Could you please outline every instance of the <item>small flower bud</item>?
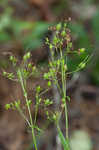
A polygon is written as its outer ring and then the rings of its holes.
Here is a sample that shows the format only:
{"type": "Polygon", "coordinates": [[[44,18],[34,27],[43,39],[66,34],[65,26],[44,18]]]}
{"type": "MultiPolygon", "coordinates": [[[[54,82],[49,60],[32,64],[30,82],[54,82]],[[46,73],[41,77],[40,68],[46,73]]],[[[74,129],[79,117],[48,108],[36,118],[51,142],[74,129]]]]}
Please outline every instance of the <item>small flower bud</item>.
{"type": "Polygon", "coordinates": [[[44,77],[43,75],[44,79],[48,79],[49,78],[48,73],[44,73],[44,77]]]}
{"type": "Polygon", "coordinates": [[[25,54],[23,58],[24,60],[25,61],[29,59],[31,55],[30,52],[29,52],[25,54]]]}
{"type": "Polygon", "coordinates": [[[81,48],[80,50],[79,48],[79,53],[81,53],[85,52],[85,48],[81,48]]]}
{"type": "Polygon", "coordinates": [[[62,98],[63,105],[65,102],[65,98],[62,98]]]}
{"type": "Polygon", "coordinates": [[[10,104],[6,104],[5,107],[6,111],[7,110],[11,108],[10,104]]]}
{"type": "Polygon", "coordinates": [[[39,86],[36,87],[36,91],[38,94],[41,90],[41,87],[39,86]]]}
{"type": "Polygon", "coordinates": [[[28,65],[28,68],[31,68],[32,66],[32,64],[30,62],[28,65]]]}
{"type": "Polygon", "coordinates": [[[7,72],[3,71],[3,76],[6,76],[7,74],[7,72]]]}
{"type": "Polygon", "coordinates": [[[53,114],[53,120],[57,121],[56,120],[57,118],[55,114],[53,114]]]}
{"type": "Polygon", "coordinates": [[[61,33],[62,36],[65,37],[66,33],[64,29],[61,33]]]}
{"type": "Polygon", "coordinates": [[[50,43],[49,48],[52,49],[53,47],[52,43],[51,45],[50,43]]]}
{"type": "Polygon", "coordinates": [[[48,81],[48,87],[52,86],[51,85],[51,81],[48,81]]]}
{"type": "Polygon", "coordinates": [[[62,23],[60,23],[56,25],[56,30],[59,31],[60,30],[62,25],[60,24],[62,23]]]}

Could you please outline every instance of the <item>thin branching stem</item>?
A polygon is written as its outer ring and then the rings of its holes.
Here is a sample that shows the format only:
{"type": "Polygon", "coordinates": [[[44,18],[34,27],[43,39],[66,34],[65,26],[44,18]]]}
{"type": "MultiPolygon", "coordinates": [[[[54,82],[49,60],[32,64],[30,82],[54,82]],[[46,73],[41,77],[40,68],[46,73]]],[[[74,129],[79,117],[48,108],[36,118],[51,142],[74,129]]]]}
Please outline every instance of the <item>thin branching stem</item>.
{"type": "Polygon", "coordinates": [[[64,101],[65,115],[65,119],[66,133],[66,139],[68,139],[68,113],[66,99],[66,74],[64,66],[65,65],[64,62],[62,51],[61,47],[60,46],[60,51],[61,63],[61,67],[62,81],[62,85],[63,99],[66,101],[64,101]]]}
{"type": "Polygon", "coordinates": [[[20,69],[18,70],[19,74],[19,80],[24,94],[25,99],[27,106],[30,119],[30,121],[32,133],[33,142],[35,147],[35,150],[37,150],[36,137],[35,138],[34,127],[32,117],[32,116],[29,104],[28,103],[28,99],[26,89],[24,83],[24,79],[22,77],[22,73],[20,69]]]}

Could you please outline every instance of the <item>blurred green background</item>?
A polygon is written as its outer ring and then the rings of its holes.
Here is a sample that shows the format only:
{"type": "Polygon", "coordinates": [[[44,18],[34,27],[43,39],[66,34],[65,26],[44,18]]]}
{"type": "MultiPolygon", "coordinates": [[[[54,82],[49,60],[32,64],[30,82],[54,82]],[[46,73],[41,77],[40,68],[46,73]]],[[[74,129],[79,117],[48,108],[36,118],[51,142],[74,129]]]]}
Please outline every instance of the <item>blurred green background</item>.
{"type": "MultiPolygon", "coordinates": [[[[72,21],[71,20],[70,28],[72,32],[73,38],[73,42],[75,49],[82,48],[86,48],[86,51],[82,57],[82,58],[75,57],[74,60],[70,58],[69,63],[71,68],[75,67],[84,56],[89,54],[89,55],[93,54],[92,60],[90,62],[90,66],[89,64],[87,68],[92,84],[99,85],[99,59],[98,61],[99,54],[98,50],[99,46],[98,44],[99,36],[99,1],[97,0],[64,0],[47,0],[49,1],[41,0],[0,0],[0,54],[2,51],[7,51],[7,46],[5,45],[13,44],[14,41],[14,47],[16,44],[16,51],[18,48],[17,42],[22,47],[23,53],[28,50],[31,51],[36,51],[36,50],[41,48],[44,43],[45,38],[48,33],[48,27],[54,24],[54,23],[62,21],[71,17],[72,21]],[[75,61],[75,64],[72,62],[75,61]]],[[[0,62],[1,66],[4,62],[0,62]]],[[[20,46],[19,49],[21,49],[20,46]]]]}

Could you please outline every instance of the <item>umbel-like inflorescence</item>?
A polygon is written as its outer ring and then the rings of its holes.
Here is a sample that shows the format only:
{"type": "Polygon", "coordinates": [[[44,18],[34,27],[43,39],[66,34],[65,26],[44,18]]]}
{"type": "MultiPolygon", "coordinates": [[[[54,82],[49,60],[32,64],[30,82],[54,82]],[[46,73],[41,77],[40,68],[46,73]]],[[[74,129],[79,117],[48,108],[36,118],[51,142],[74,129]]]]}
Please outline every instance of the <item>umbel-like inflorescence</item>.
{"type": "Polygon", "coordinates": [[[73,49],[73,47],[70,28],[69,30],[68,25],[68,23],[66,22],[61,23],[61,22],[54,26],[49,29],[53,32],[53,37],[52,39],[46,38],[46,43],[48,46],[50,53],[50,57],[48,67],[48,72],[44,72],[43,79],[47,80],[47,84],[48,88],[43,90],[43,89],[44,88],[39,85],[35,88],[36,93],[35,96],[35,107],[33,107],[35,112],[35,115],[33,119],[32,115],[31,108],[33,101],[28,98],[27,83],[27,79],[32,76],[37,72],[37,69],[29,60],[31,56],[30,52],[26,53],[23,57],[21,65],[17,65],[18,60],[13,56],[10,56],[10,61],[11,61],[14,68],[14,73],[12,72],[9,73],[5,71],[3,71],[3,76],[13,81],[14,81],[18,82],[21,86],[24,97],[25,102],[25,106],[24,106],[28,111],[29,117],[26,116],[23,107],[21,107],[21,101],[17,100],[8,104],[5,106],[7,110],[10,109],[17,110],[27,123],[31,130],[33,141],[33,145],[34,143],[35,150],[38,150],[37,145],[35,131],[36,129],[38,132],[43,131],[37,125],[37,116],[39,108],[43,103],[43,108],[47,108],[48,106],[53,104],[54,101],[49,99],[50,98],[43,99],[42,96],[45,92],[49,92],[47,91],[52,88],[54,84],[57,88],[59,92],[60,96],[60,101],[61,107],[53,112],[50,113],[47,109],[44,109],[48,120],[52,121],[54,122],[57,129],[58,135],[59,137],[64,150],[70,150],[69,142],[68,129],[69,124],[68,123],[68,116],[67,103],[67,99],[70,103],[70,98],[71,97],[67,96],[66,90],[67,84],[67,79],[68,75],[72,74],[84,68],[89,60],[89,56],[85,57],[84,60],[77,65],[75,70],[69,71],[68,63],[67,59],[69,59],[68,56],[72,54],[75,55],[75,54],[79,56],[81,54],[85,52],[85,49],[83,48],[76,50],[73,49]],[[65,116],[65,137],[61,130],[60,125],[60,121],[64,112],[65,116]]]}

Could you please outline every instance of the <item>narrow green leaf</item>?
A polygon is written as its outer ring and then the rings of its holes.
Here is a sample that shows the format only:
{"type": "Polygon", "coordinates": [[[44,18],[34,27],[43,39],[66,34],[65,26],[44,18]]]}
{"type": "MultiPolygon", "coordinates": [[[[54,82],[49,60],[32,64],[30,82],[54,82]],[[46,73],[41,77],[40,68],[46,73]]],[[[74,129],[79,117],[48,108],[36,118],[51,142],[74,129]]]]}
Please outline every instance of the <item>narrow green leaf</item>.
{"type": "Polygon", "coordinates": [[[57,128],[59,137],[62,145],[64,149],[65,150],[69,150],[69,144],[68,139],[67,141],[63,135],[62,131],[60,130],[59,125],[57,128]]]}

